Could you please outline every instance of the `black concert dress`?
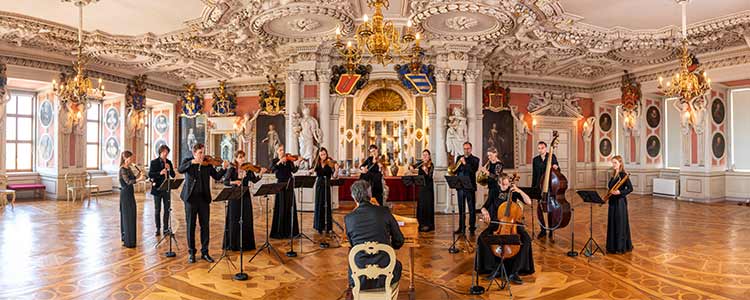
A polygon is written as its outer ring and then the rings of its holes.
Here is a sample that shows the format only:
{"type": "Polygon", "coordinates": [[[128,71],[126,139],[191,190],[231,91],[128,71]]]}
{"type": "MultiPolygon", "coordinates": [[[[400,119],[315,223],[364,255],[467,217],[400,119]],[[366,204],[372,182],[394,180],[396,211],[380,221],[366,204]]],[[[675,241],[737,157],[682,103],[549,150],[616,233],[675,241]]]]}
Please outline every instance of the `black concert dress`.
{"type": "Polygon", "coordinates": [[[417,217],[420,229],[423,231],[433,231],[435,227],[434,191],[433,175],[434,169],[434,165],[431,165],[426,173],[420,165],[418,172],[418,175],[423,176],[425,185],[420,188],[419,193],[419,198],[417,201],[417,217]]]}
{"type": "Polygon", "coordinates": [[[383,179],[383,175],[380,168],[380,164],[374,163],[373,157],[368,157],[362,165],[367,168],[367,172],[361,175],[360,179],[366,180],[370,183],[371,187],[372,197],[376,199],[378,203],[382,206],[384,197],[383,179]]]}
{"type": "MultiPolygon", "coordinates": [[[[609,200],[608,221],[606,247],[608,253],[623,253],[632,251],[633,247],[631,238],[627,205],[627,195],[633,191],[632,184],[628,178],[623,185],[619,189],[621,195],[612,195],[609,200]]],[[[618,175],[610,179],[608,184],[608,188],[612,188],[620,179],[624,177],[626,173],[620,172],[618,175]]]]}
{"type": "Polygon", "coordinates": [[[288,183],[287,188],[276,194],[274,203],[274,207],[270,237],[278,239],[288,238],[292,235],[297,235],[299,232],[299,226],[296,211],[293,216],[293,205],[295,200],[294,191],[294,178],[293,174],[299,169],[293,162],[289,161],[283,164],[279,164],[280,159],[276,158],[272,161],[271,171],[274,172],[279,183],[288,183]]]}
{"type": "Polygon", "coordinates": [[[334,169],[327,165],[322,166],[318,165],[315,169],[316,177],[315,191],[314,214],[313,227],[320,233],[332,230],[332,212],[330,180],[333,174],[334,169]]]}
{"type": "Polygon", "coordinates": [[[242,175],[241,173],[245,172],[242,182],[242,186],[244,190],[241,200],[230,200],[228,204],[224,233],[223,248],[236,251],[240,250],[240,217],[242,217],[242,250],[250,250],[256,248],[254,235],[253,218],[253,211],[252,200],[250,191],[249,182],[258,182],[261,178],[254,173],[249,171],[238,170],[238,168],[230,167],[225,175],[224,182],[224,186],[232,186],[231,182],[239,180],[242,175]]]}
{"type": "Polygon", "coordinates": [[[134,183],[137,181],[135,176],[130,168],[121,167],[119,171],[119,178],[121,190],[120,195],[120,207],[121,239],[125,247],[130,248],[136,248],[136,218],[137,210],[134,192],[134,183]]]}

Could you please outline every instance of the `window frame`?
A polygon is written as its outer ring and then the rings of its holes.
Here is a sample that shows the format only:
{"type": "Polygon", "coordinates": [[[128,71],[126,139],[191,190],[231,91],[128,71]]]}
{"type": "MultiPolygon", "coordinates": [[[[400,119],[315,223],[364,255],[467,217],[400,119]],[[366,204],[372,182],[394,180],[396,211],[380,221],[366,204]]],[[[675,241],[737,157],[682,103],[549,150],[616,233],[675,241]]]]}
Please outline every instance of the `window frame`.
{"type": "Polygon", "coordinates": [[[8,146],[12,143],[15,147],[15,167],[12,169],[6,165],[6,173],[15,173],[34,172],[36,164],[36,152],[37,148],[35,144],[37,135],[36,116],[37,106],[37,94],[33,92],[18,90],[9,90],[10,97],[29,96],[31,99],[31,115],[19,114],[19,103],[18,98],[16,98],[15,114],[8,113],[8,106],[10,102],[6,103],[5,111],[6,111],[5,121],[6,131],[6,141],[4,156],[8,155],[8,146]],[[31,153],[30,169],[18,169],[18,144],[28,144],[32,150],[31,153]],[[27,118],[31,119],[32,128],[31,129],[31,139],[28,141],[18,141],[19,132],[18,121],[19,118],[27,118]],[[8,121],[11,116],[15,118],[15,132],[16,139],[12,140],[8,139],[7,132],[8,121]]]}
{"type": "MultiPolygon", "coordinates": [[[[735,136],[735,129],[734,123],[735,119],[734,96],[735,92],[746,92],[750,91],[750,87],[745,87],[743,88],[738,88],[730,89],[727,94],[729,95],[727,102],[728,113],[725,113],[725,122],[727,122],[727,127],[729,134],[729,144],[726,148],[728,159],[728,169],[733,172],[742,173],[750,173],[750,168],[737,168],[735,158],[736,158],[735,153],[738,153],[736,149],[735,136]]],[[[711,117],[709,113],[709,118],[711,117]]]]}
{"type": "MultiPolygon", "coordinates": [[[[663,122],[664,126],[663,143],[663,151],[664,153],[663,158],[664,168],[671,170],[679,170],[682,163],[682,157],[679,158],[677,166],[670,166],[669,147],[670,138],[669,137],[669,130],[670,110],[673,105],[670,101],[677,101],[679,98],[663,98],[663,122]]],[[[678,135],[681,144],[683,142],[682,139],[682,134],[678,135]]],[[[680,118],[678,111],[677,118],[680,118]]],[[[680,145],[676,147],[683,147],[680,145]]],[[[673,118],[676,116],[670,116],[673,118]]],[[[681,128],[678,130],[682,130],[681,128]]]]}
{"type": "Polygon", "coordinates": [[[102,114],[103,102],[99,101],[92,102],[96,104],[98,108],[97,113],[97,120],[92,120],[88,118],[88,110],[86,116],[86,130],[88,136],[89,123],[97,123],[97,135],[96,142],[90,142],[86,138],[85,148],[87,152],[88,152],[89,145],[96,145],[97,152],[96,159],[96,166],[92,168],[88,167],[88,153],[84,156],[86,157],[85,166],[86,164],[86,170],[101,170],[101,161],[102,163],[101,155],[102,123],[102,114]]]}

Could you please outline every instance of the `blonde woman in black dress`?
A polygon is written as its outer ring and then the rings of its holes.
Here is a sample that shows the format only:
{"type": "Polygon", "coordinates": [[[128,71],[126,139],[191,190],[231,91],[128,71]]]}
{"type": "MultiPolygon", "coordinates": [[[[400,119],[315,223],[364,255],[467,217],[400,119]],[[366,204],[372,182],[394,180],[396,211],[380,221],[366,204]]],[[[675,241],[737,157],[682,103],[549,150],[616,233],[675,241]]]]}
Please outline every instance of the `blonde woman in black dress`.
{"type": "Polygon", "coordinates": [[[135,159],[132,152],[125,150],[121,155],[119,178],[121,190],[120,195],[120,209],[121,231],[121,238],[124,247],[131,248],[135,248],[136,244],[136,215],[137,211],[134,193],[134,184],[143,178],[143,173],[139,171],[139,175],[137,178],[131,167],[135,159]]]}
{"type": "MultiPolygon", "coordinates": [[[[630,231],[626,196],[634,190],[629,179],[625,179],[625,181],[618,190],[612,192],[609,202],[606,250],[608,253],[621,254],[632,251],[633,248],[630,231]]],[[[625,171],[622,157],[618,155],[613,157],[611,161],[614,172],[613,176],[608,183],[609,190],[628,174],[625,171]]]]}

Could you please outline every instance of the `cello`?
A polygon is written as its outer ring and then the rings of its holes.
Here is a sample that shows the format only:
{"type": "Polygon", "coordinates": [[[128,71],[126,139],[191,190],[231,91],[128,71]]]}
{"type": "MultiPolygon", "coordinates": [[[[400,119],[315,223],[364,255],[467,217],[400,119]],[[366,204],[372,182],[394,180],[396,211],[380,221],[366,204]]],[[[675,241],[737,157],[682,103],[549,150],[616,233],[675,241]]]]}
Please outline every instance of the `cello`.
{"type": "MultiPolygon", "coordinates": [[[[511,186],[508,190],[505,202],[498,207],[497,214],[499,226],[497,230],[493,232],[493,235],[519,235],[517,230],[518,224],[522,224],[523,214],[523,209],[521,205],[512,200],[512,188],[519,179],[518,174],[514,174],[509,180],[511,186]]],[[[512,258],[519,253],[521,245],[505,245],[501,246],[493,245],[490,247],[493,255],[505,259],[512,258]]]]}
{"type": "Polygon", "coordinates": [[[547,154],[547,161],[544,175],[540,183],[540,188],[542,195],[539,206],[537,208],[537,215],[540,220],[540,225],[546,230],[553,231],[557,229],[566,227],[569,224],[571,216],[571,210],[570,203],[566,200],[565,195],[568,185],[567,178],[563,175],[559,169],[552,168],[552,156],[555,149],[559,143],[559,133],[553,130],[553,138],[550,144],[550,150],[547,154]],[[547,213],[547,218],[548,224],[544,225],[544,214],[547,213]]]}

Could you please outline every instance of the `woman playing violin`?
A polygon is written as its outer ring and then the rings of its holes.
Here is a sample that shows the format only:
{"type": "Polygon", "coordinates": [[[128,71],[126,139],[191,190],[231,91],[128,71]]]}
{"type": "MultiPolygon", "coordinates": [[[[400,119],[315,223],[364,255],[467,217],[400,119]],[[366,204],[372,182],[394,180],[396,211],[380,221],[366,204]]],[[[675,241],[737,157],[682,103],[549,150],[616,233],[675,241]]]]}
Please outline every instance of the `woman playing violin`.
{"type": "MultiPolygon", "coordinates": [[[[418,175],[424,177],[425,185],[420,188],[419,193],[419,197],[417,201],[417,217],[419,224],[419,231],[424,232],[434,231],[435,227],[434,214],[434,196],[433,175],[434,167],[431,158],[431,152],[425,148],[422,153],[422,159],[421,163],[418,167],[418,175]]],[[[410,171],[414,169],[414,166],[409,166],[410,171]]]]}
{"type": "Polygon", "coordinates": [[[252,182],[258,182],[266,171],[265,167],[260,169],[257,175],[252,171],[248,170],[242,166],[247,166],[246,161],[246,153],[241,150],[235,152],[234,161],[227,170],[224,179],[224,186],[243,186],[244,191],[241,201],[229,201],[226,218],[225,227],[225,232],[223,244],[223,249],[238,251],[241,246],[243,250],[248,250],[255,249],[255,244],[253,224],[253,211],[249,183],[252,182]],[[242,219],[242,237],[240,240],[240,219],[242,219]],[[242,245],[239,244],[241,239],[242,245]]]}
{"type": "MultiPolygon", "coordinates": [[[[509,259],[504,260],[505,266],[509,276],[509,280],[515,284],[522,284],[523,282],[519,275],[529,275],[534,273],[534,269],[531,244],[531,238],[522,226],[517,226],[517,232],[520,236],[521,244],[520,250],[517,255],[509,259]]],[[[499,220],[498,213],[498,208],[509,199],[515,202],[521,201],[527,205],[531,205],[531,200],[529,196],[515,185],[511,185],[511,180],[507,175],[503,174],[500,178],[499,183],[499,195],[496,199],[488,198],[481,210],[484,221],[490,220],[496,222],[499,220]]],[[[484,244],[483,236],[492,235],[497,230],[500,225],[496,223],[490,223],[488,227],[480,234],[477,243],[476,271],[480,274],[488,274],[494,272],[500,263],[501,259],[493,254],[490,245],[484,244]]]]}
{"type": "MultiPolygon", "coordinates": [[[[314,171],[316,175],[314,215],[313,226],[320,234],[332,231],[332,217],[330,180],[337,177],[338,164],[329,156],[326,148],[321,147],[318,153],[318,158],[314,165],[314,171]]],[[[321,243],[323,248],[325,243],[321,243]]]]}
{"type": "Polygon", "coordinates": [[[299,232],[299,226],[296,213],[292,218],[293,204],[295,200],[294,193],[294,189],[293,174],[298,171],[298,165],[301,160],[295,160],[295,156],[289,155],[285,152],[284,145],[280,145],[277,149],[277,158],[274,158],[270,169],[275,175],[279,183],[288,183],[286,189],[276,194],[271,228],[270,237],[280,239],[288,238],[292,235],[297,235],[299,232]]]}
{"type": "Polygon", "coordinates": [[[379,150],[376,145],[370,145],[368,149],[370,155],[364,162],[361,167],[362,174],[360,179],[366,180],[370,183],[372,196],[376,199],[379,205],[383,206],[383,195],[384,197],[383,185],[382,164],[380,159],[379,150]]]}

